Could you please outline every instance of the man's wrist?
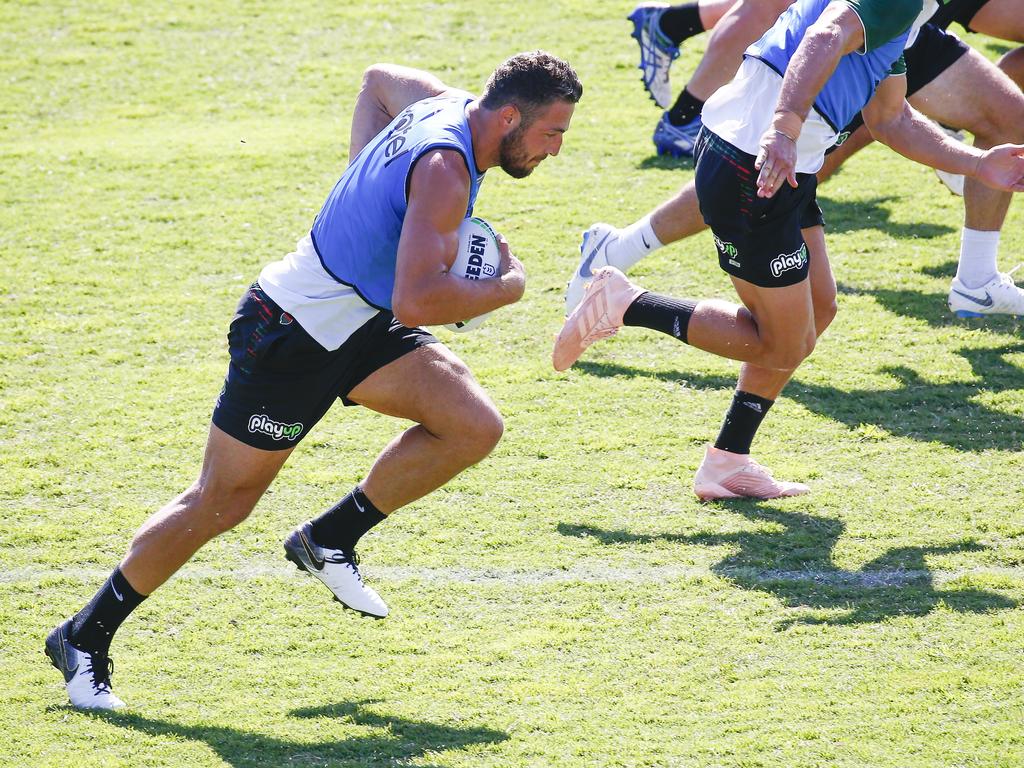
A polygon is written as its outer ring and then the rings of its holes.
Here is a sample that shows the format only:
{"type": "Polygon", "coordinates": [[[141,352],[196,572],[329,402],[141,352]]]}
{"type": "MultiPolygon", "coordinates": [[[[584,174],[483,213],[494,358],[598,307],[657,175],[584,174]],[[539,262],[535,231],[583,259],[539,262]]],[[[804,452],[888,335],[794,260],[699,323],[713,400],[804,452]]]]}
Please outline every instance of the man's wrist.
{"type": "Polygon", "coordinates": [[[522,276],[511,271],[509,271],[502,276],[499,284],[503,305],[513,303],[519,300],[523,296],[525,285],[525,281],[522,276]]]}
{"type": "Polygon", "coordinates": [[[778,133],[795,142],[798,140],[803,126],[803,118],[796,113],[788,110],[776,110],[772,123],[772,129],[778,133]]]}

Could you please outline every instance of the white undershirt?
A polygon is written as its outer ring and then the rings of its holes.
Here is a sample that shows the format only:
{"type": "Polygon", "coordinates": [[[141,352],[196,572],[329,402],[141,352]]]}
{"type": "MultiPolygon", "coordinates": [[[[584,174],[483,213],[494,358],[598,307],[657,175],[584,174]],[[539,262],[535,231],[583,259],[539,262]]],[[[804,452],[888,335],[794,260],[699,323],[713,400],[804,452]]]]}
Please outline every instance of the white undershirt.
{"type": "Polygon", "coordinates": [[[905,45],[905,49],[911,47],[916,41],[921,26],[929,20],[939,9],[939,3],[935,0],[924,0],[922,11],[912,25],[908,39],[905,45]]]}
{"type": "Polygon", "coordinates": [[[325,271],[308,234],[298,241],[295,251],[263,268],[257,281],[264,292],[285,311],[292,315],[309,335],[328,350],[336,350],[361,326],[380,311],[365,302],[354,289],[337,281],[325,271]]]}
{"type": "MultiPolygon", "coordinates": [[[[770,67],[754,58],[745,58],[735,78],[710,97],[702,110],[702,122],[711,131],[746,153],[757,156],[759,150],[761,137],[770,128],[782,85],[782,77],[770,67]]],[[[815,173],[822,167],[825,151],[836,142],[838,135],[826,121],[812,108],[798,138],[796,173],[815,173]]],[[[920,28],[939,9],[936,0],[924,0],[922,11],[912,25],[905,49],[910,47],[916,41],[920,28]]]]}
{"type": "MultiPolygon", "coordinates": [[[[758,153],[761,137],[770,128],[784,79],[773,69],[759,60],[747,57],[743,62],[735,78],[717,91],[708,99],[702,111],[702,121],[706,128],[741,150],[755,157],[758,153]]],[[[797,142],[796,172],[814,174],[821,168],[826,150],[836,142],[839,134],[812,108],[804,124],[797,142]]]]}

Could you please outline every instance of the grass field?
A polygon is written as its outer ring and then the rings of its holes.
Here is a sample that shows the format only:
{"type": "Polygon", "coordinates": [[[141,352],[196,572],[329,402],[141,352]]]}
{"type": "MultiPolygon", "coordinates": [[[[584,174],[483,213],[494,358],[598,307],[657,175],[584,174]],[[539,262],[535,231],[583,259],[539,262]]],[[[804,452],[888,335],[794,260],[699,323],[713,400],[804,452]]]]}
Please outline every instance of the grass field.
{"type": "MultiPolygon", "coordinates": [[[[690,493],[693,473],[730,400],[738,366],[635,328],[597,346],[570,373],[554,374],[548,360],[581,230],[598,219],[626,225],[692,177],[692,165],[653,158],[649,137],[658,113],[642,90],[624,4],[600,2],[291,3],[9,2],[0,4],[0,587],[0,765],[18,767],[546,766],[1008,768],[1024,765],[1024,341],[1018,321],[956,321],[944,305],[958,250],[962,205],[926,170],[875,146],[855,159],[821,191],[839,289],[839,317],[775,407],[758,438],[758,457],[782,476],[811,483],[812,495],[778,502],[700,505],[690,493]],[[431,69],[451,84],[476,90],[496,63],[515,52],[540,46],[572,60],[587,88],[561,154],[524,182],[490,173],[476,210],[504,232],[528,269],[527,296],[474,334],[441,337],[470,365],[506,416],[506,435],[493,456],[376,529],[361,543],[365,574],[392,607],[392,617],[376,623],[341,610],[283,559],[280,542],[291,528],[346,493],[401,424],[369,413],[338,407],[311,433],[247,523],[212,543],[129,619],[114,642],[115,691],[131,705],[124,715],[87,715],[68,708],[60,677],[41,653],[46,632],[81,606],[121,557],[136,526],[195,478],[211,407],[226,367],[225,331],[237,300],[263,264],[286,253],[309,225],[344,164],[352,104],[363,67],[382,59],[431,69]]],[[[733,297],[706,234],[660,252],[635,268],[637,281],[675,295],[733,297]]],[[[1024,251],[1024,210],[1017,201],[1003,233],[1004,270],[1024,251]]],[[[693,68],[705,42],[698,37],[678,64],[679,81],[693,68]]],[[[1006,47],[967,35],[991,57],[1006,47]]]]}

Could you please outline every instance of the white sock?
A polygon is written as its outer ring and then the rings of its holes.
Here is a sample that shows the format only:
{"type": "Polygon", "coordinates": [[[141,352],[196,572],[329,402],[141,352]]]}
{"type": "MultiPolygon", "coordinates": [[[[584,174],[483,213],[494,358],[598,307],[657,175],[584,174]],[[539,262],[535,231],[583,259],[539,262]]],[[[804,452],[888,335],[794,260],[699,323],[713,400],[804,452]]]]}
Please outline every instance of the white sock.
{"type": "Polygon", "coordinates": [[[621,231],[620,238],[606,249],[609,264],[626,273],[634,264],[663,245],[655,234],[651,222],[651,215],[648,215],[621,231]]]}
{"type": "Polygon", "coordinates": [[[956,277],[969,289],[979,288],[993,279],[997,273],[997,254],[1000,235],[1000,231],[983,231],[966,228],[962,230],[961,248],[956,277]]]}

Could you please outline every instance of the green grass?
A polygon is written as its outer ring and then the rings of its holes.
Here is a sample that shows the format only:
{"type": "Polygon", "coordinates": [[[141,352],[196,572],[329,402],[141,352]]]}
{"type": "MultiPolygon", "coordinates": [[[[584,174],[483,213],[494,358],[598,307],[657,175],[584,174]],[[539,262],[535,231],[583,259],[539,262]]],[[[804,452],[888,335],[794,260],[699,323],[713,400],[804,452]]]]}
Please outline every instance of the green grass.
{"type": "MultiPolygon", "coordinates": [[[[552,372],[548,359],[581,229],[598,219],[627,224],[692,178],[691,165],[652,159],[649,135],[658,114],[640,88],[624,7],[614,3],[406,3],[375,10],[368,4],[19,2],[0,4],[0,430],[0,764],[7,766],[434,766],[889,767],[1018,766],[1024,763],[1024,518],[1024,341],[1017,321],[959,322],[943,306],[958,247],[963,207],[927,171],[874,146],[821,190],[839,293],[839,317],[774,409],[758,439],[758,456],[781,475],[810,482],[813,495],[773,503],[698,504],[690,492],[693,473],[729,402],[737,366],[635,328],[599,345],[567,375],[552,372]],[[351,106],[363,67],[381,59],[429,68],[453,85],[477,89],[496,62],[538,46],[571,59],[587,87],[562,153],[524,182],[490,173],[476,210],[505,233],[530,274],[527,296],[473,335],[443,337],[470,365],[506,416],[507,434],[493,456],[382,525],[362,543],[366,573],[394,610],[384,623],[343,612],[281,558],[280,541],[294,524],[328,506],[360,479],[399,423],[360,410],[336,408],[308,437],[249,521],[209,545],[125,624],[114,645],[116,689],[132,705],[127,715],[93,716],[68,709],[59,677],[41,653],[45,632],[84,603],[119,559],[139,522],[192,481],[226,362],[224,334],[236,301],[263,264],[287,252],[309,224],[344,164],[351,106]]],[[[635,268],[638,282],[675,295],[733,297],[706,234],[658,253],[635,268]]],[[[1023,214],[1016,203],[1003,233],[1003,269],[1024,249],[1023,214]]],[[[698,38],[678,65],[679,78],[692,69],[704,43],[698,38]]],[[[990,55],[1006,48],[974,36],[990,55]]]]}

